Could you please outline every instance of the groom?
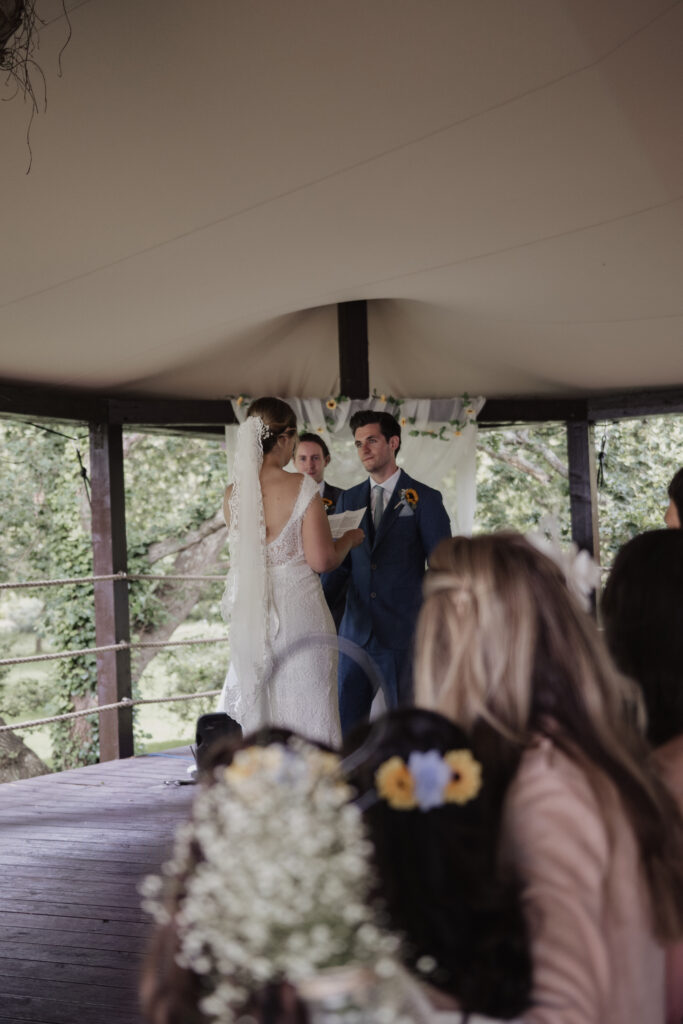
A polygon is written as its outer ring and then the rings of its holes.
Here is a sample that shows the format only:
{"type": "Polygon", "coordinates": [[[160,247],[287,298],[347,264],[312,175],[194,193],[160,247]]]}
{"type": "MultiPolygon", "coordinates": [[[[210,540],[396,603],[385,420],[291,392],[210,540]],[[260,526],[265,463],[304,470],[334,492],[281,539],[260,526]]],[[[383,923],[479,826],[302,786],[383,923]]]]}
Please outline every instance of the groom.
{"type": "MultiPolygon", "coordinates": [[[[401,427],[393,415],[364,409],[351,416],[350,424],[358,453],[369,479],[344,492],[337,503],[336,512],[365,508],[366,512],[360,524],[366,535],[364,543],[353,550],[338,569],[321,577],[328,604],[332,606],[340,590],[348,583],[346,607],[338,634],[363,647],[377,665],[387,685],[386,699],[389,707],[409,702],[412,695],[410,654],[413,634],[421,599],[421,588],[426,561],[436,544],[451,533],[449,520],[439,492],[413,479],[396,465],[396,456],[401,446],[401,427]]],[[[339,698],[342,729],[345,734],[358,723],[367,719],[374,694],[364,670],[347,657],[339,654],[339,698]]]]}

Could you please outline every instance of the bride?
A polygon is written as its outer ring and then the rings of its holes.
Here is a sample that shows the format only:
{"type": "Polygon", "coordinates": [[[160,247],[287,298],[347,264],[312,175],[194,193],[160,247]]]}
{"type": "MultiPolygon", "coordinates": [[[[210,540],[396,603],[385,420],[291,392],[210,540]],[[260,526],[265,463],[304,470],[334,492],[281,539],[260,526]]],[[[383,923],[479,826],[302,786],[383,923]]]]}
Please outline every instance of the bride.
{"type": "Polygon", "coordinates": [[[337,568],[351,549],[364,542],[363,530],[349,530],[334,542],[316,483],[311,477],[283,470],[293,455],[297,441],[296,414],[286,402],[266,396],[251,403],[246,421],[239,428],[232,483],[225,492],[224,510],[229,532],[230,567],[222,608],[224,618],[230,622],[231,662],[218,706],[249,732],[265,724],[287,727],[334,746],[341,740],[337,693],[337,653],[334,644],[326,643],[324,634],[335,637],[335,629],[317,574],[337,568]],[[298,641],[319,634],[320,641],[292,651],[298,641]]]}

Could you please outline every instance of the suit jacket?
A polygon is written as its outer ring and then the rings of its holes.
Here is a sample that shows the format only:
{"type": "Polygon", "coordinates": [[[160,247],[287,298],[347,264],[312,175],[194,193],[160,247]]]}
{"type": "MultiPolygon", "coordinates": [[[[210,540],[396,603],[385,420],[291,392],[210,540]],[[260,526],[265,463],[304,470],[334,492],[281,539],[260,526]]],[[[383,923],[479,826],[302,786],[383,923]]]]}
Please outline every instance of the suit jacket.
{"type": "Polygon", "coordinates": [[[326,511],[328,515],[333,514],[335,511],[339,498],[343,492],[342,489],[328,483],[324,480],[324,487],[322,496],[326,511]]]}
{"type": "Polygon", "coordinates": [[[451,535],[450,523],[439,492],[415,480],[401,471],[395,490],[384,512],[376,536],[373,532],[370,509],[370,484],[368,480],[342,493],[336,508],[337,512],[366,508],[366,513],[360,525],[366,535],[363,544],[353,550],[338,569],[321,577],[328,604],[333,607],[338,593],[348,581],[346,608],[339,630],[339,634],[363,646],[372,634],[380,646],[391,650],[404,651],[409,649],[422,597],[421,588],[427,558],[440,540],[451,535]],[[400,494],[412,489],[418,498],[412,507],[400,494]]]}

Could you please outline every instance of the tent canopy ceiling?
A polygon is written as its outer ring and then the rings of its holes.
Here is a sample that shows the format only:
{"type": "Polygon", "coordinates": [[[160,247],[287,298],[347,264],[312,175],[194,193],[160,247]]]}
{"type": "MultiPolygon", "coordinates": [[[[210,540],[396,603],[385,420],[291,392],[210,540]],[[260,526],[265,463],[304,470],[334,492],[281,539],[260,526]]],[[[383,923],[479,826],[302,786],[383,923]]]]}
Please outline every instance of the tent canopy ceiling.
{"type": "Polygon", "coordinates": [[[567,396],[682,384],[683,178],[683,3],[669,0],[271,0],[117,0],[66,0],[72,31],[57,77],[58,54],[68,35],[59,0],[37,0],[44,20],[37,57],[47,79],[48,108],[31,126],[32,169],[26,175],[28,106],[17,97],[2,106],[3,250],[0,284],[0,378],[93,390],[213,399],[236,393],[326,396],[339,390],[336,302],[368,299],[371,386],[395,395],[567,396]]]}

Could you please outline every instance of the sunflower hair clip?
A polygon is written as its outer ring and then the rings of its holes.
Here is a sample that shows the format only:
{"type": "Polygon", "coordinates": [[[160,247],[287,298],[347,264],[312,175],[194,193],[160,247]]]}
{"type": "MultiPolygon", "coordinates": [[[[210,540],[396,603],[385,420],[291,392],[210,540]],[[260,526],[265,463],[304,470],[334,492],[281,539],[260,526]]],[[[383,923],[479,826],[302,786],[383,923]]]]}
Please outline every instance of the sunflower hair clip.
{"type": "Polygon", "coordinates": [[[392,809],[402,811],[418,809],[424,811],[450,804],[465,805],[479,794],[482,783],[482,766],[472,755],[470,750],[464,748],[450,751],[443,754],[435,750],[424,752],[415,751],[410,754],[407,762],[399,756],[393,756],[381,764],[375,773],[375,785],[378,798],[384,799],[392,809]]]}

